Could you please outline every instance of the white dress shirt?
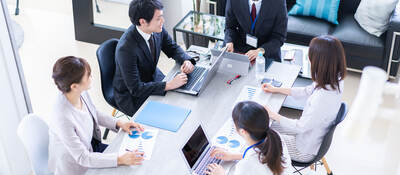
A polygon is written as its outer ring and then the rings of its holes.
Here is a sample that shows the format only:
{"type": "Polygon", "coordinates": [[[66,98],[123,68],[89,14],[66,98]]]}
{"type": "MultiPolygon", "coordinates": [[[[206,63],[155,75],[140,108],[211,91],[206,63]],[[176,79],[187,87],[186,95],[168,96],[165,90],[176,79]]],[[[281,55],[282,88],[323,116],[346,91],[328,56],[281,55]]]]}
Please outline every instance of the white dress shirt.
{"type": "Polygon", "coordinates": [[[340,92],[337,90],[332,90],[331,86],[326,86],[328,90],[326,90],[321,88],[315,89],[316,83],[314,83],[306,87],[296,87],[291,89],[291,96],[295,98],[307,98],[305,106],[300,119],[290,119],[286,117],[281,117],[279,124],[287,131],[291,132],[296,133],[296,147],[300,152],[310,154],[317,155],[319,149],[322,142],[323,138],[335,120],[341,104],[342,103],[343,81],[340,81],[339,84],[340,92]]]}
{"type": "Polygon", "coordinates": [[[97,124],[104,126],[116,132],[116,119],[108,115],[103,114],[96,110],[88,94],[84,91],[82,97],[88,106],[83,103],[82,110],[75,108],[67,99],[64,95],[60,93],[57,98],[50,121],[49,128],[49,170],[56,175],[81,175],[85,174],[88,168],[96,168],[117,167],[117,163],[118,153],[101,153],[93,152],[91,141],[94,136],[93,134],[95,130],[99,129],[97,124]],[[92,117],[88,110],[95,116],[92,117]]]}
{"type": "MultiPolygon", "coordinates": [[[[268,164],[262,164],[259,159],[259,154],[254,150],[258,148],[252,148],[247,151],[247,152],[244,158],[236,163],[236,165],[229,170],[228,175],[273,175],[272,171],[271,171],[267,165],[268,164]]],[[[291,159],[287,148],[284,141],[281,136],[282,148],[283,148],[282,152],[283,154],[282,156],[282,160],[284,160],[283,167],[285,167],[283,172],[282,175],[291,175],[292,173],[289,167],[291,166],[291,159]]]]}
{"type": "Polygon", "coordinates": [[[137,26],[136,27],[136,28],[140,35],[142,36],[146,43],[149,49],[150,53],[151,53],[150,45],[149,44],[149,40],[152,34],[148,34],[144,32],[137,26]]]}
{"type": "Polygon", "coordinates": [[[256,15],[258,15],[261,7],[262,1],[262,0],[255,1],[253,0],[249,0],[249,11],[251,16],[252,4],[255,3],[256,11],[256,15]]]}

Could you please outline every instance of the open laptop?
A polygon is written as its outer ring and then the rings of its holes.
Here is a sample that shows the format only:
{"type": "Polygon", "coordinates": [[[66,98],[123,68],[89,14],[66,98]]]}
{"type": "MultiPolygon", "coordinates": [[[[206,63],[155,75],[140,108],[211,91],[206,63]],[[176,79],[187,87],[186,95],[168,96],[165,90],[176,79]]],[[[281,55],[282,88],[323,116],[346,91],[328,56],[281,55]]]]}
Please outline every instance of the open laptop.
{"type": "MultiPolygon", "coordinates": [[[[247,56],[243,54],[230,52],[226,52],[223,56],[223,60],[220,66],[220,70],[224,71],[224,72],[242,75],[247,75],[249,71],[250,68],[250,64],[254,64],[254,62],[250,62],[247,56]]],[[[274,60],[270,58],[265,58],[265,70],[266,72],[274,60]]],[[[212,54],[218,54],[222,52],[220,51],[215,49],[211,49],[212,54]]]]}
{"type": "MultiPolygon", "coordinates": [[[[230,73],[242,75],[247,75],[249,71],[250,66],[250,62],[247,56],[243,54],[241,54],[230,52],[225,52],[222,56],[223,59],[221,63],[220,68],[219,70],[228,73],[230,73]]],[[[217,55],[221,54],[221,51],[215,49],[211,49],[211,54],[213,55],[217,55]]]]}
{"type": "Polygon", "coordinates": [[[212,150],[215,149],[215,146],[211,146],[209,140],[203,130],[201,125],[200,125],[185,144],[182,149],[181,148],[185,161],[186,161],[192,175],[205,175],[205,169],[206,171],[208,165],[214,163],[221,164],[222,161],[213,157],[210,156],[212,150]]]}
{"type": "MultiPolygon", "coordinates": [[[[200,66],[195,66],[195,67],[192,73],[188,74],[187,73],[188,79],[187,83],[179,88],[174,90],[175,91],[192,95],[197,95],[206,87],[209,82],[214,76],[215,75],[222,60],[222,56],[225,52],[226,50],[226,46],[225,49],[224,47],[219,55],[212,55],[213,57],[214,58],[210,67],[200,66]]],[[[180,70],[174,73],[173,76],[171,76],[170,80],[180,73],[180,70]]]]}

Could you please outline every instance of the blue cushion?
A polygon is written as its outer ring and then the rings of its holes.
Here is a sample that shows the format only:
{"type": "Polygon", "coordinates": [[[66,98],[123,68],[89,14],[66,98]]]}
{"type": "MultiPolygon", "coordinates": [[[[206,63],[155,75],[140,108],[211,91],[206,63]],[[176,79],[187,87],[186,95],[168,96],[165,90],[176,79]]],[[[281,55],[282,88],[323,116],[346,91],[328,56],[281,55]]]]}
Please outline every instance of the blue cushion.
{"type": "Polygon", "coordinates": [[[289,16],[290,15],[311,16],[322,19],[326,20],[334,24],[339,24],[337,19],[338,17],[338,12],[340,0],[297,0],[296,3],[289,12],[289,16]]]}

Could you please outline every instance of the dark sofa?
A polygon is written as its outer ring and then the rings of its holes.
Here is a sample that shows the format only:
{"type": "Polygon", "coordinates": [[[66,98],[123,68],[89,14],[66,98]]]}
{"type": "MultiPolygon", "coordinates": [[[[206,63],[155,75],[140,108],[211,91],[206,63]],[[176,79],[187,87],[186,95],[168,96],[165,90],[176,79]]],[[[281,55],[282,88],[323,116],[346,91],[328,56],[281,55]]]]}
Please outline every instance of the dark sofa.
{"type": "MultiPolygon", "coordinates": [[[[289,14],[288,23],[287,42],[302,45],[308,45],[312,38],[316,36],[329,34],[334,36],[341,40],[346,51],[347,65],[351,70],[358,71],[362,70],[366,66],[371,65],[383,68],[384,70],[388,70],[390,66],[390,76],[396,76],[399,67],[400,45],[400,38],[397,38],[394,43],[392,43],[394,34],[398,31],[400,33],[400,10],[395,10],[391,18],[388,30],[379,37],[370,34],[363,30],[355,20],[354,15],[361,0],[341,0],[339,8],[338,17],[339,25],[335,25],[325,21],[313,17],[291,16],[289,14]],[[391,54],[392,46],[393,44],[393,54],[391,54]]],[[[287,0],[287,7],[289,11],[296,1],[294,0],[287,0]]]]}

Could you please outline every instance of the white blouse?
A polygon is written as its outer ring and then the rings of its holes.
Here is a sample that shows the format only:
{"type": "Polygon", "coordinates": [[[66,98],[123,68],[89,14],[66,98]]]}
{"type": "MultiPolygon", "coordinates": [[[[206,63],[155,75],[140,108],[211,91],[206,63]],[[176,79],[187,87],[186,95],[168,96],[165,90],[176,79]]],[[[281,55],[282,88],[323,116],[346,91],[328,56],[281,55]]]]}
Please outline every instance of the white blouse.
{"type": "MultiPolygon", "coordinates": [[[[252,148],[247,151],[247,152],[244,158],[236,163],[236,165],[229,170],[228,174],[231,175],[273,175],[272,171],[271,171],[267,165],[268,164],[262,164],[259,159],[258,154],[258,153],[254,150],[258,148],[252,148]]],[[[283,173],[283,175],[291,175],[292,173],[289,167],[291,166],[291,159],[288,150],[284,141],[281,136],[282,148],[283,148],[282,152],[283,154],[282,156],[282,160],[284,160],[283,166],[285,167],[283,173]]]]}
{"type": "Polygon", "coordinates": [[[342,93],[344,89],[343,81],[340,81],[339,84],[340,92],[337,90],[333,90],[330,86],[326,86],[328,90],[320,88],[315,89],[316,83],[314,83],[306,87],[296,87],[291,89],[291,96],[295,98],[307,98],[305,106],[302,114],[300,119],[291,119],[286,117],[282,117],[279,123],[281,127],[283,127],[285,131],[296,133],[296,146],[299,151],[303,153],[311,154],[316,155],[322,142],[323,138],[328,131],[331,124],[335,121],[336,117],[341,105],[342,99],[342,93]]]}

